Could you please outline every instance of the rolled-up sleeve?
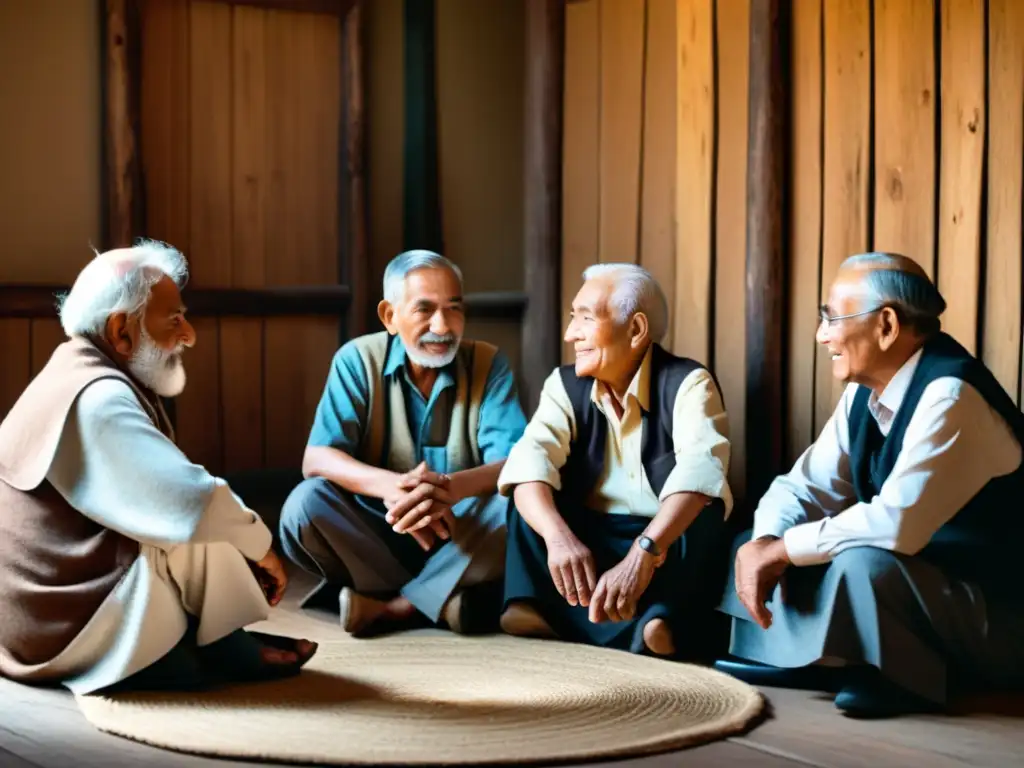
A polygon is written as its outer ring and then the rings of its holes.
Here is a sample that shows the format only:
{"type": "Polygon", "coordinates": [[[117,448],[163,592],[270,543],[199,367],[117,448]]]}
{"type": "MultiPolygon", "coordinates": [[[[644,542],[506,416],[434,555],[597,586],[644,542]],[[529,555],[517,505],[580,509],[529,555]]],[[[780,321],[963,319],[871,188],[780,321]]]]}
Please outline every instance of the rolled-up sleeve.
{"type": "Polygon", "coordinates": [[[501,351],[495,353],[484,391],[477,434],[482,461],[487,464],[505,460],[516,442],[522,437],[526,424],[526,419],[520,404],[514,375],[507,358],[501,351]]]}
{"type": "Polygon", "coordinates": [[[348,342],[334,356],[321,399],[318,404],[307,446],[320,447],[330,447],[353,455],[358,448],[367,419],[369,396],[369,385],[361,356],[353,343],[348,342]]]}
{"type": "Polygon", "coordinates": [[[685,378],[678,390],[674,405],[672,431],[675,450],[675,467],[669,475],[660,493],[659,501],[663,502],[670,495],[682,492],[699,493],[724,500],[726,516],[732,510],[733,502],[728,476],[731,449],[728,422],[723,400],[711,374],[706,369],[698,369],[685,378]]]}
{"type": "Polygon", "coordinates": [[[498,490],[503,495],[509,496],[519,484],[531,482],[545,482],[557,491],[561,489],[560,472],[567,459],[575,425],[573,411],[557,368],[546,380],[541,393],[538,407],[521,437],[512,449],[499,477],[498,490]]]}

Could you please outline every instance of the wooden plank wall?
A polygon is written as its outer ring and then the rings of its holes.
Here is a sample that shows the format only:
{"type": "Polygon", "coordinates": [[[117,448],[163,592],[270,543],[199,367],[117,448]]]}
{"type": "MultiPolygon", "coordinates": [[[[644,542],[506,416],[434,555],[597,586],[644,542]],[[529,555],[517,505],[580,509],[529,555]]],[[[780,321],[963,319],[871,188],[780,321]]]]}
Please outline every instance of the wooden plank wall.
{"type": "MultiPolygon", "coordinates": [[[[731,433],[739,444],[743,440],[745,228],[742,214],[746,193],[748,0],[585,0],[567,4],[563,187],[563,304],[565,319],[585,266],[600,261],[638,262],[652,271],[667,294],[673,314],[667,347],[716,367],[731,415],[731,433]]],[[[734,460],[734,483],[742,488],[742,453],[734,460]]],[[[571,346],[565,345],[565,360],[571,359],[571,346]]]]}
{"type": "MultiPolygon", "coordinates": [[[[184,0],[151,0],[143,5],[142,145],[147,187],[147,235],[173,243],[190,257],[191,287],[247,289],[304,285],[329,285],[338,283],[338,157],[340,101],[340,26],[337,16],[184,0]]],[[[195,461],[222,472],[298,466],[332,356],[339,344],[339,319],[327,317],[222,318],[197,319],[198,344],[186,357],[189,384],[176,404],[179,445],[195,461]]]]}
{"type": "MultiPolygon", "coordinates": [[[[814,340],[816,310],[839,264],[847,255],[869,249],[898,251],[917,259],[937,282],[948,304],[943,327],[982,357],[1018,403],[1021,397],[1022,172],[1024,155],[1024,10],[1012,0],[802,0],[790,4],[788,93],[790,97],[787,234],[788,326],[786,446],[788,460],[795,460],[819,432],[843,389],[832,377],[829,360],[814,340]]],[[[750,0],[583,0],[567,5],[563,225],[563,304],[568,308],[584,266],[597,261],[637,261],[653,271],[668,296],[674,315],[668,347],[712,365],[722,383],[734,442],[732,480],[739,497],[744,488],[744,311],[748,53],[750,0]]]]}

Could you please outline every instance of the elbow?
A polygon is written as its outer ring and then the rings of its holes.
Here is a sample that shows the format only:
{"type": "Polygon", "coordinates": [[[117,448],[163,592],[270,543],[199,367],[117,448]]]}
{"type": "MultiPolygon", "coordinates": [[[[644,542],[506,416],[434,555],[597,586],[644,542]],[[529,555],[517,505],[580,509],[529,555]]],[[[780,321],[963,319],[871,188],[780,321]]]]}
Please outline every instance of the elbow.
{"type": "Polygon", "coordinates": [[[315,447],[307,447],[304,453],[302,463],[302,474],[304,479],[309,479],[321,476],[322,470],[322,462],[320,458],[320,453],[322,449],[315,447]]]}

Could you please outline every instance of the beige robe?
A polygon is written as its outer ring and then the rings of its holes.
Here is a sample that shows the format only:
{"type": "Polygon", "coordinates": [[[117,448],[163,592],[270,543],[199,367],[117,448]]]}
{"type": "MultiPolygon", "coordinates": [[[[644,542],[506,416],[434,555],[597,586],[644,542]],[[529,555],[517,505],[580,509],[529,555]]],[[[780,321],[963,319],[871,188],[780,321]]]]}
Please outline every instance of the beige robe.
{"type": "MultiPolygon", "coordinates": [[[[190,461],[158,427],[151,404],[143,402],[131,380],[115,373],[96,377],[82,389],[69,408],[46,469],[44,486],[50,487],[85,520],[134,544],[138,553],[83,627],[58,654],[26,669],[18,678],[28,681],[61,681],[75,693],[88,693],[117,682],[159,660],[183,637],[189,612],[199,618],[198,643],[207,644],[268,615],[269,607],[245,560],[262,559],[271,545],[271,534],[266,525],[231,492],[226,483],[190,461]]],[[[70,346],[89,344],[83,340],[72,340],[70,346]]]]}

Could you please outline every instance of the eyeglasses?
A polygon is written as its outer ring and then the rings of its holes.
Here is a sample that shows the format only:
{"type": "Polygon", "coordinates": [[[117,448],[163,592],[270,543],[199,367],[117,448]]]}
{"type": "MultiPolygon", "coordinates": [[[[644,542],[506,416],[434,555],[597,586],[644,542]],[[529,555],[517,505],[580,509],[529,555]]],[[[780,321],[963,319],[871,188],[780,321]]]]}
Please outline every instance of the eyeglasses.
{"type": "Polygon", "coordinates": [[[861,316],[877,312],[885,308],[887,305],[880,305],[880,306],[860,312],[843,315],[834,316],[830,316],[825,306],[819,307],[819,325],[824,324],[831,326],[837,321],[861,316]]]}

